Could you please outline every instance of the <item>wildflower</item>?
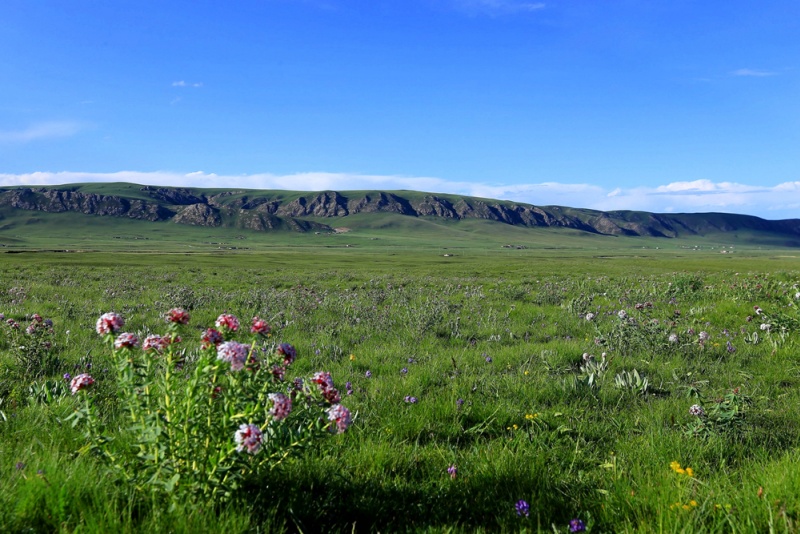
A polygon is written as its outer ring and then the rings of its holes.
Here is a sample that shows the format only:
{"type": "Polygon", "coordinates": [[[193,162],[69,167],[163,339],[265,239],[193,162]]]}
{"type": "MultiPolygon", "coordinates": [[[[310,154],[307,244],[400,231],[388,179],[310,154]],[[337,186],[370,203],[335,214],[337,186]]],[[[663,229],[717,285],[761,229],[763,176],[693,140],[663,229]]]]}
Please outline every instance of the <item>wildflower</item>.
{"type": "Polygon", "coordinates": [[[800,292],[796,292],[794,298],[796,299],[800,299],[800,292]]]}
{"type": "Polygon", "coordinates": [[[417,403],[417,398],[413,396],[407,396],[403,398],[406,403],[410,403],[413,404],[417,403]]]}
{"type": "Polygon", "coordinates": [[[699,417],[705,416],[705,410],[700,405],[696,404],[695,404],[690,407],[689,412],[692,415],[699,417]]]}
{"type": "Polygon", "coordinates": [[[349,381],[347,381],[345,385],[347,395],[351,395],[353,394],[352,383],[349,381]]]}
{"type": "Polygon", "coordinates": [[[357,359],[356,358],[354,354],[350,354],[349,356],[349,360],[352,362],[353,362],[357,359]]]}
{"type": "Polygon", "coordinates": [[[334,382],[329,372],[317,372],[312,378],[312,382],[317,384],[324,400],[333,405],[340,403],[340,395],[338,391],[334,386],[334,382]]]}
{"type": "Polygon", "coordinates": [[[736,348],[734,347],[730,341],[727,341],[727,345],[726,349],[728,353],[732,353],[731,354],[736,352],[736,348]]]}
{"type": "Polygon", "coordinates": [[[679,338],[678,338],[677,334],[673,333],[669,335],[668,339],[669,343],[673,343],[671,344],[677,343],[679,338]]]}
{"type": "Polygon", "coordinates": [[[223,337],[221,333],[217,330],[213,328],[209,328],[202,334],[202,348],[208,348],[212,346],[217,346],[223,341],[223,337]]]}
{"type": "Polygon", "coordinates": [[[587,352],[584,352],[582,356],[582,358],[584,362],[588,362],[594,358],[595,357],[591,354],[587,352]]]}
{"type": "Polygon", "coordinates": [[[515,505],[516,512],[518,516],[522,516],[529,517],[529,511],[530,507],[528,503],[524,500],[519,500],[515,505]]]}
{"type": "Polygon", "coordinates": [[[685,474],[686,472],[681,466],[679,462],[675,461],[674,461],[670,463],[670,467],[675,473],[680,474],[685,474]]]}
{"type": "Polygon", "coordinates": [[[701,343],[707,341],[710,337],[708,333],[704,331],[702,331],[698,334],[698,338],[701,343]]]}
{"type": "Polygon", "coordinates": [[[96,324],[96,330],[98,334],[103,335],[117,332],[124,324],[123,318],[119,315],[113,312],[108,312],[101,315],[96,324]]]}
{"type": "Polygon", "coordinates": [[[411,364],[415,363],[416,360],[412,357],[410,357],[407,359],[407,363],[411,364]]]}
{"type": "Polygon", "coordinates": [[[71,376],[70,373],[66,372],[68,373],[64,373],[63,378],[66,381],[71,380],[71,376]]]}
{"type": "Polygon", "coordinates": [[[491,356],[484,354],[485,358],[484,358],[487,363],[492,363],[493,359],[492,360],[491,356]]]}
{"type": "Polygon", "coordinates": [[[576,518],[569,521],[569,531],[572,533],[581,532],[585,532],[586,528],[585,523],[581,520],[576,518]]]}
{"type": "Polygon", "coordinates": [[[20,461],[15,464],[15,469],[19,471],[25,470],[26,464],[23,462],[20,461]]]}
{"type": "Polygon", "coordinates": [[[590,321],[592,321],[596,316],[594,313],[590,312],[585,315],[585,320],[590,321]]]}
{"type": "Polygon", "coordinates": [[[232,371],[238,371],[244,368],[249,352],[249,346],[233,341],[229,341],[218,346],[217,351],[217,359],[230,363],[232,371]]]}
{"type": "Polygon", "coordinates": [[[269,412],[275,420],[279,421],[282,420],[288,416],[292,409],[292,403],[291,399],[282,393],[272,393],[268,395],[268,399],[273,402],[273,405],[269,412]]]}
{"type": "Polygon", "coordinates": [[[135,348],[139,346],[139,339],[135,334],[126,332],[119,335],[116,339],[113,346],[117,349],[124,349],[122,348],[130,349],[135,348]]]}
{"type": "Polygon", "coordinates": [[[263,433],[257,425],[253,424],[242,424],[236,432],[234,437],[237,444],[236,452],[241,452],[245,451],[249,454],[255,454],[259,452],[261,448],[263,437],[263,433]]]}
{"type": "Polygon", "coordinates": [[[365,373],[365,377],[367,378],[371,378],[372,376],[372,374],[370,370],[367,370],[365,373]]]}
{"type": "Polygon", "coordinates": [[[239,321],[237,317],[231,314],[221,314],[217,319],[215,323],[216,327],[225,330],[232,332],[238,331],[240,325],[239,321]]]}
{"type": "Polygon", "coordinates": [[[71,380],[70,387],[73,395],[79,391],[87,388],[93,384],[95,380],[88,374],[84,373],[78,375],[71,380]]]}
{"type": "Polygon", "coordinates": [[[768,331],[771,329],[771,325],[769,324],[763,323],[760,325],[760,329],[763,331],[768,331]]]}
{"type": "Polygon", "coordinates": [[[271,370],[273,376],[279,381],[283,381],[285,376],[285,371],[287,370],[283,367],[279,365],[274,365],[271,370]]]}
{"type": "Polygon", "coordinates": [[[177,324],[182,324],[184,325],[189,323],[190,317],[189,313],[185,310],[181,308],[172,308],[166,313],[165,317],[165,321],[177,324]]]}
{"type": "Polygon", "coordinates": [[[758,306],[754,306],[754,310],[757,315],[761,315],[763,312],[763,310],[758,306]]]}
{"type": "Polygon", "coordinates": [[[465,402],[464,399],[459,398],[458,400],[457,398],[456,404],[458,409],[462,409],[461,408],[465,402]]]}
{"type": "Polygon", "coordinates": [[[329,420],[335,423],[337,433],[342,433],[346,431],[352,422],[350,411],[340,404],[335,404],[327,410],[329,420]]]}
{"type": "Polygon", "coordinates": [[[271,329],[267,322],[255,315],[252,320],[250,332],[254,334],[265,336],[270,333],[271,329]]]}
{"type": "Polygon", "coordinates": [[[285,343],[280,343],[276,350],[276,353],[281,356],[283,356],[283,362],[285,366],[291,365],[296,358],[296,350],[291,344],[285,343]]]}
{"type": "Polygon", "coordinates": [[[152,334],[147,336],[142,344],[143,351],[148,352],[152,351],[157,352],[161,352],[168,344],[167,340],[161,336],[156,334],[152,334]]]}
{"type": "Polygon", "coordinates": [[[457,475],[457,467],[455,464],[451,464],[447,469],[448,474],[450,475],[451,479],[456,479],[457,475]]]}
{"type": "Polygon", "coordinates": [[[685,470],[685,474],[689,477],[693,477],[694,475],[693,469],[690,467],[686,467],[685,470]]]}
{"type": "Polygon", "coordinates": [[[406,375],[408,372],[408,371],[407,367],[403,367],[400,371],[400,372],[402,375],[406,375]]]}
{"type": "Polygon", "coordinates": [[[618,315],[619,319],[623,320],[627,318],[628,316],[627,312],[624,310],[620,310],[617,315],[618,315]]]}

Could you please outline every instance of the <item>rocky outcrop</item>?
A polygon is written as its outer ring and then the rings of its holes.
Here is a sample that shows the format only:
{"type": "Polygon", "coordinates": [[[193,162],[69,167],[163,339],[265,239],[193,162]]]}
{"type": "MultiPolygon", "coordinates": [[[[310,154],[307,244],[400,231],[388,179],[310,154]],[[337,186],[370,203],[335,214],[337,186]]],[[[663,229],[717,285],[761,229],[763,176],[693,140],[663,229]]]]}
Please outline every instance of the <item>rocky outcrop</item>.
{"type": "Polygon", "coordinates": [[[158,203],[152,203],[137,199],[130,199],[114,196],[88,194],[70,190],[65,190],[21,188],[3,191],[0,195],[0,206],[5,205],[16,209],[41,211],[54,213],[67,212],[78,212],[90,215],[96,215],[126,217],[151,221],[158,221],[167,220],[174,216],[174,212],[158,203]]]}
{"type": "Polygon", "coordinates": [[[207,226],[211,227],[220,226],[222,221],[218,210],[206,204],[199,203],[187,206],[176,215],[173,219],[175,223],[192,225],[197,226],[207,226]]]}
{"type": "Polygon", "coordinates": [[[283,230],[333,232],[333,227],[342,224],[325,224],[318,219],[339,218],[357,214],[388,213],[412,217],[441,218],[456,220],[481,219],[515,226],[534,227],[561,227],[608,235],[672,237],[744,230],[780,233],[792,241],[800,239],[800,219],[770,221],[751,216],[722,214],[658,214],[630,211],[603,212],[554,206],[543,207],[511,202],[449,195],[385,192],[347,193],[328,191],[300,195],[249,190],[227,191],[146,186],[142,187],[118,183],[122,190],[136,191],[130,197],[122,194],[106,195],[84,192],[81,185],[0,188],[0,208],[58,213],[77,212],[89,215],[123,217],[153,221],[167,221],[198,226],[226,226],[259,231],[283,230]]]}

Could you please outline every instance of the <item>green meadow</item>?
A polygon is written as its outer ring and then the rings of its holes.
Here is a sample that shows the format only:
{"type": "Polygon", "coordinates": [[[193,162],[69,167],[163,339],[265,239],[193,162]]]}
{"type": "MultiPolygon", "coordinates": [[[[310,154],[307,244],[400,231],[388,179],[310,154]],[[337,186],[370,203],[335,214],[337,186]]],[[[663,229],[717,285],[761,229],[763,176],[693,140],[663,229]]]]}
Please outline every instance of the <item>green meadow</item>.
{"type": "Polygon", "coordinates": [[[556,532],[766,532],[799,532],[800,512],[800,355],[798,351],[800,276],[796,250],[749,242],[747,236],[678,240],[594,236],[570,232],[521,230],[473,221],[453,225],[414,219],[400,232],[391,216],[353,222],[351,231],[330,235],[264,234],[147,223],[57,214],[37,223],[30,214],[4,219],[0,264],[0,450],[0,529],[4,532],[556,532]],[[71,423],[84,395],[91,396],[105,427],[124,448],[128,433],[119,393],[118,361],[94,329],[100,314],[113,311],[125,318],[125,330],[141,337],[165,331],[164,312],[179,306],[192,315],[180,330],[189,374],[203,333],[222,312],[236,315],[245,324],[258,315],[272,326],[271,340],[293,344],[298,353],[285,381],[328,370],[354,420],[346,433],[329,435],[249,480],[221,502],[169,504],[156,493],[130,485],[87,445],[85,425],[71,423]],[[73,396],[65,375],[92,374],[94,386],[73,396]],[[52,321],[52,330],[26,334],[36,315],[52,321]]]}

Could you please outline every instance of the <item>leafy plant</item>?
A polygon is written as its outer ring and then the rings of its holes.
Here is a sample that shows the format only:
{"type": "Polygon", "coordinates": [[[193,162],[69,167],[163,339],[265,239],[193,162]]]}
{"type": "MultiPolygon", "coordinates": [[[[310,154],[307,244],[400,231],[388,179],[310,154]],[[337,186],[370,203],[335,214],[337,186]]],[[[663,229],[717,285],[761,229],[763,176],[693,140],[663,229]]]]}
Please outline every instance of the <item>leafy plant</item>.
{"type": "Polygon", "coordinates": [[[169,326],[165,336],[152,335],[145,338],[140,351],[138,337],[130,333],[114,334],[124,323],[117,314],[105,314],[98,322],[97,330],[111,346],[116,363],[117,386],[125,422],[118,436],[105,427],[88,389],[95,381],[88,375],[80,375],[72,380],[72,392],[83,391],[84,403],[72,416],[73,426],[84,422],[88,443],[80,452],[98,451],[121,478],[140,492],[164,495],[173,506],[180,502],[220,502],[229,499],[241,485],[275,466],[295,450],[307,447],[317,438],[331,431],[343,432],[350,423],[350,412],[339,403],[340,396],[329,373],[318,373],[309,380],[296,379],[285,394],[284,374],[296,356],[292,345],[272,343],[266,335],[270,329],[261,319],[254,318],[251,330],[255,335],[249,345],[232,340],[239,329],[238,318],[223,313],[217,321],[217,329],[206,330],[202,349],[192,353],[181,347],[180,327],[188,321],[188,312],[175,309],[168,314],[169,326]]]}

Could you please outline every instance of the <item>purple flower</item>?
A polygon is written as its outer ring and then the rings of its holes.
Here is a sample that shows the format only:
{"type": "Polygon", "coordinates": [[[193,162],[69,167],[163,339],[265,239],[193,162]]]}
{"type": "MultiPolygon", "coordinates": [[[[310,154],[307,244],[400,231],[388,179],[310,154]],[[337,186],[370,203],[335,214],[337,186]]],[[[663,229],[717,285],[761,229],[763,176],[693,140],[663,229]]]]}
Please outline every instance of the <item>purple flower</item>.
{"type": "Polygon", "coordinates": [[[17,462],[15,466],[16,470],[20,471],[25,469],[26,465],[26,464],[20,461],[21,462],[17,462]]]}
{"type": "Polygon", "coordinates": [[[349,381],[348,380],[345,384],[346,392],[347,395],[351,395],[353,394],[352,383],[349,381]]]}
{"type": "Polygon", "coordinates": [[[488,355],[484,353],[484,358],[487,363],[492,363],[493,359],[488,355]]]}
{"type": "Polygon", "coordinates": [[[405,375],[409,372],[408,371],[407,367],[403,367],[400,372],[403,375],[405,375]]]}
{"type": "Polygon", "coordinates": [[[727,352],[732,354],[736,352],[736,348],[734,347],[730,341],[728,341],[727,344],[727,352]]]}
{"type": "Polygon", "coordinates": [[[456,402],[458,410],[459,409],[463,406],[463,405],[465,401],[463,400],[465,399],[458,398],[456,402]]]}
{"type": "Polygon", "coordinates": [[[585,532],[586,528],[585,524],[582,520],[575,518],[577,519],[572,519],[569,523],[569,528],[570,532],[574,533],[579,532],[585,532]]]}
{"type": "Polygon", "coordinates": [[[450,475],[451,479],[455,479],[457,476],[457,467],[455,464],[451,464],[447,469],[448,474],[450,475]]]}
{"type": "Polygon", "coordinates": [[[407,403],[413,404],[417,403],[417,398],[413,396],[405,396],[403,400],[407,403]]]}
{"type": "Polygon", "coordinates": [[[524,500],[519,500],[515,505],[516,512],[518,516],[522,516],[529,517],[529,511],[530,507],[528,503],[524,500]]]}
{"type": "Polygon", "coordinates": [[[71,377],[70,373],[66,372],[68,373],[64,373],[63,378],[66,382],[67,381],[71,380],[72,377],[71,377]]]}
{"type": "Polygon", "coordinates": [[[367,370],[365,373],[365,377],[367,378],[371,378],[372,376],[372,374],[370,370],[367,370]]]}

